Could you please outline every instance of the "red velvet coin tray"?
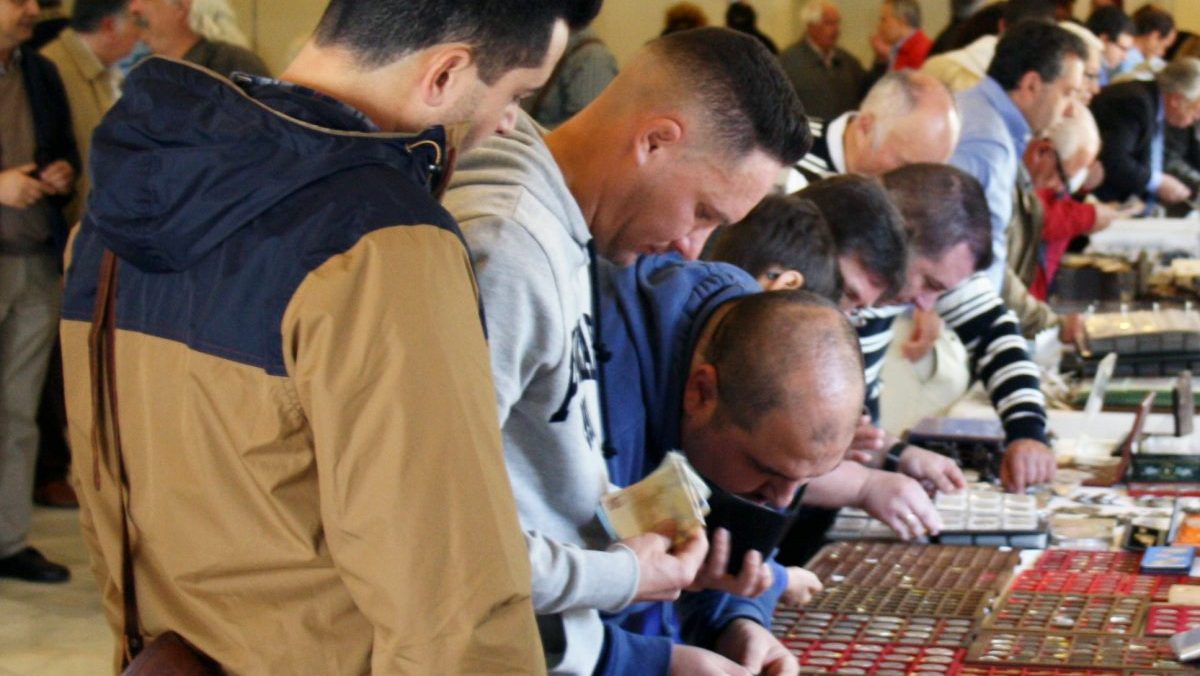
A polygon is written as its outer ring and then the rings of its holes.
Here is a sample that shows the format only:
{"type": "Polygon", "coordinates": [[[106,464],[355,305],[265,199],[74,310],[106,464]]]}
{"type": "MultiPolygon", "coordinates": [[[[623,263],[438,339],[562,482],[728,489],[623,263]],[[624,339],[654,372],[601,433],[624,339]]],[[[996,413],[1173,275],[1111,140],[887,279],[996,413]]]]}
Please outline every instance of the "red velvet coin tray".
{"type": "Polygon", "coordinates": [[[1146,626],[1144,634],[1148,636],[1162,636],[1169,637],[1176,633],[1200,627],[1200,607],[1171,605],[1151,606],[1148,612],[1146,626]]]}

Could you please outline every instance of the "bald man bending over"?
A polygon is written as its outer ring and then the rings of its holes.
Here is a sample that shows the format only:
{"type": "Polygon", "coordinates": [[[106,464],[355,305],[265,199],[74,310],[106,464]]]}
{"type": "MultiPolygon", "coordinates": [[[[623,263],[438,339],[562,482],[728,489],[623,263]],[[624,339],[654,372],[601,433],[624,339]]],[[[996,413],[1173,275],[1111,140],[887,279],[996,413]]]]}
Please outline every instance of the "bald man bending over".
{"type": "Polygon", "coordinates": [[[950,158],[957,143],[962,124],[953,96],[945,86],[930,76],[908,70],[887,74],[871,88],[858,111],[848,112],[827,123],[814,120],[809,123],[815,141],[812,150],[796,167],[805,179],[789,181],[789,192],[821,179],[845,173],[855,173],[876,176],[908,164],[927,162],[944,163],[950,158]]]}
{"type": "MultiPolygon", "coordinates": [[[[513,129],[463,157],[444,201],[470,243],[484,306],[507,464],[533,566],[533,596],[549,666],[554,673],[705,673],[706,668],[733,669],[737,666],[710,653],[606,631],[596,611],[618,611],[634,601],[673,599],[693,581],[708,547],[702,535],[681,548],[670,548],[669,538],[654,534],[611,544],[594,513],[608,487],[594,335],[599,319],[594,316],[591,260],[596,254],[624,265],[640,254],[673,250],[693,259],[714,227],[738,221],[766,194],[782,167],[799,160],[810,144],[801,106],[776,61],[755,38],[725,29],[710,28],[672,34],[652,42],[631,61],[603,93],[585,109],[548,134],[523,114],[513,129]]],[[[758,570],[751,568],[739,589],[759,589],[758,570]]]]}
{"type": "MultiPolygon", "coordinates": [[[[853,437],[865,390],[857,334],[836,307],[807,292],[760,293],[754,277],[732,266],[718,263],[689,263],[670,255],[641,258],[632,269],[601,265],[601,318],[604,349],[613,357],[602,366],[611,431],[610,469],[617,484],[633,483],[655,468],[669,450],[681,448],[699,472],[717,487],[775,511],[791,508],[802,484],[805,505],[864,507],[906,533],[920,521],[937,522],[933,506],[915,481],[898,474],[868,469],[840,459],[853,437]]],[[[797,673],[789,655],[768,630],[773,610],[794,571],[772,563],[771,589],[757,598],[734,597],[719,591],[685,595],[677,605],[681,627],[674,626],[668,609],[638,608],[610,620],[632,630],[668,635],[678,631],[691,644],[715,649],[754,673],[797,673]]],[[[713,550],[730,549],[730,536],[719,531],[713,537],[713,550]]]]}

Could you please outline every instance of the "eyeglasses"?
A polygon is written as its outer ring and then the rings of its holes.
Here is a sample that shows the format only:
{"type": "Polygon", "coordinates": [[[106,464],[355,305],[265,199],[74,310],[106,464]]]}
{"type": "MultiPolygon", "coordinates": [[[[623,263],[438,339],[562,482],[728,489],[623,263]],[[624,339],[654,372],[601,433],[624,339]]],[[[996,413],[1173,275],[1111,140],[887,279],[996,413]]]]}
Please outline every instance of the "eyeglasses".
{"type": "Polygon", "coordinates": [[[1055,162],[1056,171],[1061,182],[1063,191],[1070,191],[1070,179],[1066,172],[1060,155],[1057,150],[1052,148],[1055,162]]]}

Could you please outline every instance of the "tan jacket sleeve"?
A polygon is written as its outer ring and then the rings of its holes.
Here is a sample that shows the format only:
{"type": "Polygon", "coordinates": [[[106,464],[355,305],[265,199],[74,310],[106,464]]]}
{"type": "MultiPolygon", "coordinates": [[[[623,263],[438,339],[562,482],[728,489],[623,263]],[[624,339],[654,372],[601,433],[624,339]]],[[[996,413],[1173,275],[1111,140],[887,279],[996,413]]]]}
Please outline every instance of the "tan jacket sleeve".
{"type": "Polygon", "coordinates": [[[952,92],[956,93],[964,91],[978,85],[981,80],[980,76],[958,62],[953,56],[946,54],[941,54],[926,61],[920,72],[931,76],[945,84],[952,92]]]}
{"type": "Polygon", "coordinates": [[[283,321],[285,361],[313,435],[325,537],[335,563],[356,604],[374,625],[372,667],[376,673],[433,674],[470,673],[533,673],[545,670],[530,597],[530,568],[503,460],[489,361],[467,251],[454,235],[428,225],[377,230],[309,274],[293,297],[283,321]]]}
{"type": "Polygon", "coordinates": [[[1031,340],[1039,333],[1047,329],[1059,326],[1060,320],[1057,314],[1044,302],[1032,295],[1019,277],[1009,266],[1005,266],[1005,275],[1002,296],[1005,305],[1017,316],[1021,333],[1026,338],[1031,340]]]}

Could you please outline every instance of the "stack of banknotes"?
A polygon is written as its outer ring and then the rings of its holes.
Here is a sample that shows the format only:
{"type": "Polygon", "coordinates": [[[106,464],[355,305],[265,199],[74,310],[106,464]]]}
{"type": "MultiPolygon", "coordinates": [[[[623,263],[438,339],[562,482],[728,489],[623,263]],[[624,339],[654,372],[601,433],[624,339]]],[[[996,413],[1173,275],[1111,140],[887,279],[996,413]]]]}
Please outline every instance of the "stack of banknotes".
{"type": "Polygon", "coordinates": [[[656,532],[671,535],[678,542],[685,540],[694,533],[705,526],[705,517],[709,512],[708,499],[712,492],[681,453],[673,451],[668,453],[658,468],[642,480],[623,489],[613,491],[603,496],[598,510],[600,519],[611,536],[619,540],[650,532],[656,532]]]}

